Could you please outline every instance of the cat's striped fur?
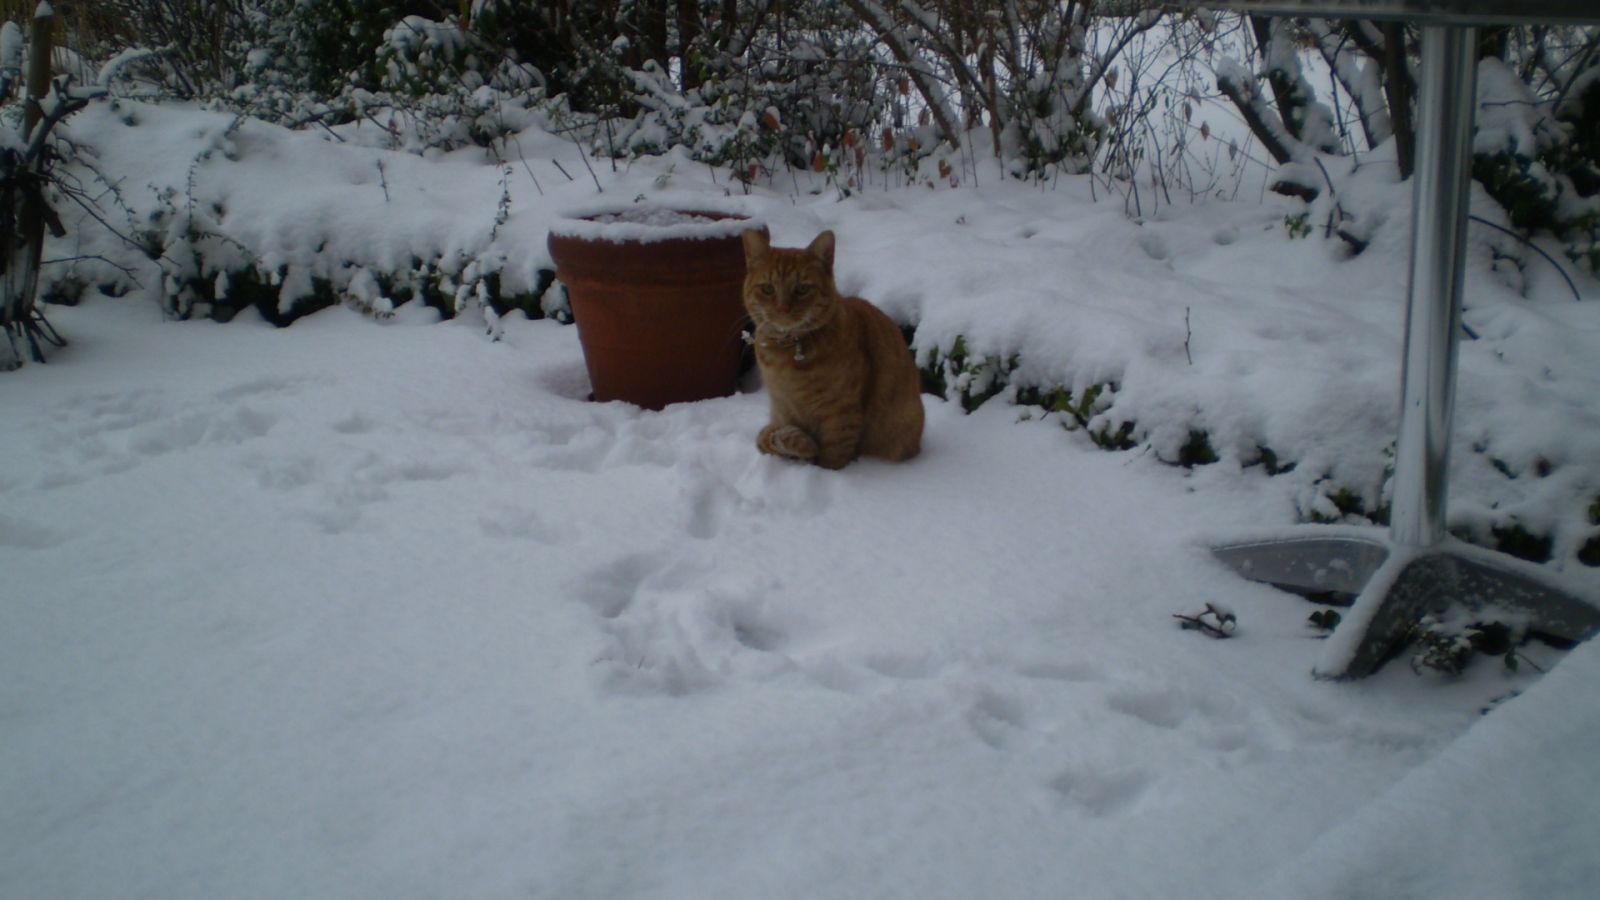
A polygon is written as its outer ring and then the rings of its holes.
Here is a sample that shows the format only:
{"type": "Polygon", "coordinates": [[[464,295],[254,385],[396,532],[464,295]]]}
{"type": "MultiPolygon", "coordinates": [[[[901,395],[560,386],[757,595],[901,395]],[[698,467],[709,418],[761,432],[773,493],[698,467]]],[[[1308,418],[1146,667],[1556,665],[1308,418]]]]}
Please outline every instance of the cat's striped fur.
{"type": "Polygon", "coordinates": [[[771,400],[771,421],[757,437],[759,451],[836,469],[863,455],[899,461],[913,458],[920,450],[924,420],[919,373],[900,330],[888,316],[861,298],[839,296],[833,279],[834,234],[825,230],[805,249],[771,247],[764,233],[749,229],[743,235],[747,266],[743,301],[752,318],[756,358],[771,400]]]}

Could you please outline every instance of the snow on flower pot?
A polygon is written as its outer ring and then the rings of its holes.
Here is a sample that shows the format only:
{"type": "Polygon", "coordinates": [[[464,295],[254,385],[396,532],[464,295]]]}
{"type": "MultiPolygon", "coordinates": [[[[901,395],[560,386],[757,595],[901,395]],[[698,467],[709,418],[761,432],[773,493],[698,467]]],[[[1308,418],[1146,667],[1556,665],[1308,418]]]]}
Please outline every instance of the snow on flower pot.
{"type": "Polygon", "coordinates": [[[571,213],[552,225],[547,244],[559,279],[566,286],[596,401],[622,400],[653,410],[672,403],[726,396],[736,390],[745,313],[741,297],[745,267],[741,231],[764,226],[739,209],[693,200],[674,205],[629,204],[571,213]]]}

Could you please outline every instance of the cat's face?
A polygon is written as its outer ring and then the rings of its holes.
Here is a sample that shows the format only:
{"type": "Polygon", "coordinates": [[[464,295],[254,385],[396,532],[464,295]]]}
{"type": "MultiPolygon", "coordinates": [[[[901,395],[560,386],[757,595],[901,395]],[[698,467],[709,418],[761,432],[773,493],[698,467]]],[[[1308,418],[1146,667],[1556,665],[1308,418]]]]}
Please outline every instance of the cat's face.
{"type": "Polygon", "coordinates": [[[825,230],[808,247],[801,249],[771,247],[765,233],[748,229],[743,234],[747,271],[744,287],[744,303],[757,327],[780,335],[803,334],[823,324],[839,300],[832,276],[834,234],[825,230]]]}

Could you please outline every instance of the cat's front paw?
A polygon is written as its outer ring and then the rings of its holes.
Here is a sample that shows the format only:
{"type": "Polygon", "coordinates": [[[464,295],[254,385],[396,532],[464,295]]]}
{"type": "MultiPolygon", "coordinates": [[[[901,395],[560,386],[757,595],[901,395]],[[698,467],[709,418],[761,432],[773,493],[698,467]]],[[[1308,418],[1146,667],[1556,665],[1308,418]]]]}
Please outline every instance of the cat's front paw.
{"type": "Polygon", "coordinates": [[[810,435],[794,425],[768,425],[762,429],[757,438],[757,446],[761,453],[807,462],[817,459],[818,445],[810,435]]]}

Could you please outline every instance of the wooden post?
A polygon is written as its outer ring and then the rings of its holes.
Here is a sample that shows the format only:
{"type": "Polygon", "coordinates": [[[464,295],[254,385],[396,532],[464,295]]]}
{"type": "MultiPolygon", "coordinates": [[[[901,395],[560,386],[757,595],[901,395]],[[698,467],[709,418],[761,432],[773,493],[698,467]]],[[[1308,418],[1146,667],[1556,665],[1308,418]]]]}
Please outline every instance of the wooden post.
{"type": "Polygon", "coordinates": [[[1415,168],[1416,138],[1411,107],[1411,101],[1415,90],[1406,54],[1406,28],[1402,22],[1386,22],[1381,25],[1384,38],[1384,89],[1390,109],[1393,135],[1395,139],[1400,175],[1403,180],[1411,178],[1415,168]]]}
{"type": "Polygon", "coordinates": [[[42,117],[42,108],[40,104],[48,89],[53,51],[52,40],[54,13],[48,2],[41,2],[36,9],[30,32],[30,52],[26,83],[26,88],[29,99],[25,107],[24,132],[25,142],[31,135],[32,129],[42,117]]]}
{"type": "MultiPolygon", "coordinates": [[[[3,248],[7,258],[0,318],[10,342],[15,366],[23,362],[19,337],[24,338],[36,359],[43,359],[35,338],[34,309],[45,226],[41,184],[36,191],[25,186],[12,201],[17,203],[15,232],[10,237],[9,245],[3,248]]],[[[54,15],[48,1],[37,6],[31,29],[24,119],[23,144],[29,146],[34,132],[43,119],[42,101],[49,88],[52,52],[51,37],[54,15]]],[[[42,159],[23,159],[18,162],[19,169],[34,169],[12,173],[14,179],[25,184],[36,176],[42,168],[42,159]]]]}
{"type": "MultiPolygon", "coordinates": [[[[24,119],[24,138],[31,143],[33,132],[43,118],[42,103],[49,89],[53,51],[52,39],[54,20],[53,9],[47,0],[41,0],[36,9],[30,36],[30,52],[26,86],[28,94],[24,119]]],[[[38,192],[28,192],[20,212],[19,223],[22,238],[27,242],[27,266],[21,299],[23,313],[30,317],[35,303],[45,227],[41,184],[38,192]]],[[[42,156],[33,162],[37,173],[43,171],[45,161],[42,156]]]]}

